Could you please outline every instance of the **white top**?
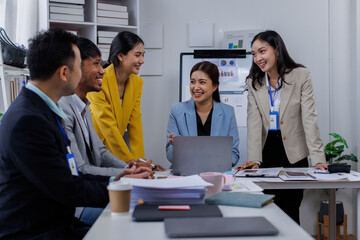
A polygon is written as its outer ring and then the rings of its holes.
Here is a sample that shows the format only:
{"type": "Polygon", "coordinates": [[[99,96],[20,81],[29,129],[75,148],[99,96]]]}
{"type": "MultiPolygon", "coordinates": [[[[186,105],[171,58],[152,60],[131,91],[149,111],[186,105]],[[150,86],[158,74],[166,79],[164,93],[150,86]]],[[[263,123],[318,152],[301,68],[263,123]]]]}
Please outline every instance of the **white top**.
{"type": "MultiPolygon", "coordinates": [[[[279,112],[280,110],[281,91],[281,87],[279,90],[279,88],[281,82],[281,78],[279,78],[277,85],[276,83],[276,88],[274,88],[270,86],[271,90],[272,97],[273,101],[273,110],[271,104],[270,98],[269,96],[269,101],[270,109],[272,109],[272,111],[276,111],[279,112]]],[[[269,82],[267,74],[265,74],[266,82],[267,87],[269,87],[269,82]]]]}

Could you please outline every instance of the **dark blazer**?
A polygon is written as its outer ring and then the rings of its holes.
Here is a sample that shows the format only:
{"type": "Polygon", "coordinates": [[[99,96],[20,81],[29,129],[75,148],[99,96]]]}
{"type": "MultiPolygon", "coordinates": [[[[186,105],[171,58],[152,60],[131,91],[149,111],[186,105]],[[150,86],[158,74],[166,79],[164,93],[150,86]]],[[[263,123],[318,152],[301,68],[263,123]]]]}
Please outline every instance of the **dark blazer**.
{"type": "Polygon", "coordinates": [[[85,175],[81,177],[71,175],[66,158],[66,150],[64,138],[56,120],[56,115],[39,96],[30,90],[23,88],[18,97],[11,105],[2,120],[0,127],[0,238],[23,239],[38,237],[45,239],[60,239],[66,236],[72,222],[76,206],[103,207],[108,203],[108,196],[106,188],[108,178],[85,175]]]}

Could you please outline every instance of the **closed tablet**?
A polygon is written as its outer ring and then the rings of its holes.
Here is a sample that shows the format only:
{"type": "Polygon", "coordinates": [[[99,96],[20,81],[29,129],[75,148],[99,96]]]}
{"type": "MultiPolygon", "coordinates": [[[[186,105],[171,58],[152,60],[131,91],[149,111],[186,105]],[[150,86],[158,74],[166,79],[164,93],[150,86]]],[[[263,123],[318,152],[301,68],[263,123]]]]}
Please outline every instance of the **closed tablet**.
{"type": "Polygon", "coordinates": [[[278,234],[278,230],[264,217],[228,217],[224,218],[220,217],[208,217],[206,218],[168,218],[164,220],[165,226],[165,231],[168,237],[176,238],[179,237],[218,237],[241,236],[269,236],[278,234]]]}

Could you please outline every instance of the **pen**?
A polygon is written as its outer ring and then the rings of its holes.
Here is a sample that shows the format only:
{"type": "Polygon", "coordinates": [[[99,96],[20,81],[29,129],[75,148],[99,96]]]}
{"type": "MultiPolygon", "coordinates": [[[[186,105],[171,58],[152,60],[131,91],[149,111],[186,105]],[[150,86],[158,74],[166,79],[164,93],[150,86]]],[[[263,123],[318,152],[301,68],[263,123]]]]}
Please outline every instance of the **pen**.
{"type": "Polygon", "coordinates": [[[308,176],[312,178],[312,179],[316,179],[316,177],[310,174],[306,174],[306,176],[308,176]]]}
{"type": "Polygon", "coordinates": [[[248,169],[256,165],[258,163],[254,162],[251,162],[253,163],[249,163],[249,164],[237,167],[236,170],[235,174],[242,170],[248,169]]]}

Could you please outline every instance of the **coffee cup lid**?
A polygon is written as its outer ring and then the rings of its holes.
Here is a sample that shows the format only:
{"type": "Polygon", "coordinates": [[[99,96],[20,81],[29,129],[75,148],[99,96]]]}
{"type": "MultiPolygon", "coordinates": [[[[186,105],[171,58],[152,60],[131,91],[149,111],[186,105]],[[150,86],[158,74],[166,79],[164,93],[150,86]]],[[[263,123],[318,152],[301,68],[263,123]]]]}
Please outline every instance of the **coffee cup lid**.
{"type": "Polygon", "coordinates": [[[132,188],[131,184],[130,184],[127,182],[117,181],[116,181],[109,183],[109,185],[107,187],[108,190],[131,190],[132,188]]]}

